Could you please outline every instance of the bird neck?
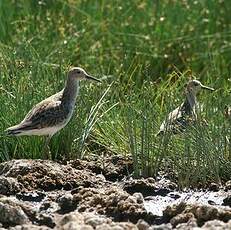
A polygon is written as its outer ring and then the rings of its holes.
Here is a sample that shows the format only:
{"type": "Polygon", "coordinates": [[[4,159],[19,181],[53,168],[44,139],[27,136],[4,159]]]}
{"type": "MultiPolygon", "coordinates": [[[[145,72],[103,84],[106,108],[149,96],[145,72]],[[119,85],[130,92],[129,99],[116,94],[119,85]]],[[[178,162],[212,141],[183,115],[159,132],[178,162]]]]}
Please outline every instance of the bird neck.
{"type": "Polygon", "coordinates": [[[197,101],[195,93],[191,92],[192,91],[187,91],[186,94],[186,99],[184,103],[185,109],[188,114],[193,112],[194,113],[195,113],[195,109],[196,107],[197,101]]]}
{"type": "Polygon", "coordinates": [[[65,105],[70,106],[74,106],[79,89],[79,80],[71,78],[72,77],[68,77],[67,80],[66,85],[63,91],[62,102],[65,105]]]}

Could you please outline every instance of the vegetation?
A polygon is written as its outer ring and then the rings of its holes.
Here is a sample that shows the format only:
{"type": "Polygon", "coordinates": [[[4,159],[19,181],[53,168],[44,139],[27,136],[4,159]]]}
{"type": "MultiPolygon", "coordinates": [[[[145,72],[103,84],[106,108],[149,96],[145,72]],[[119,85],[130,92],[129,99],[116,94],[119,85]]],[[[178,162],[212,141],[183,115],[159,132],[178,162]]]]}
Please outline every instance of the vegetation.
{"type": "Polygon", "coordinates": [[[102,0],[98,1],[78,0],[43,0],[39,1],[23,0],[0,0],[0,128],[2,132],[0,138],[0,157],[1,161],[13,158],[40,158],[44,140],[39,137],[6,137],[2,131],[8,127],[19,122],[34,104],[61,89],[64,85],[67,70],[70,65],[83,67],[91,74],[103,80],[101,85],[86,82],[82,83],[75,114],[69,125],[53,138],[51,144],[53,159],[83,157],[86,153],[98,154],[103,157],[102,153],[125,154],[132,154],[136,176],[155,176],[160,169],[173,170],[177,174],[179,183],[182,187],[210,181],[220,181],[230,179],[231,171],[230,123],[223,115],[224,106],[230,103],[231,20],[230,16],[231,6],[229,2],[223,0],[183,1],[155,0],[114,1],[102,0]],[[208,121],[207,127],[201,122],[183,135],[155,137],[160,125],[167,113],[180,104],[184,98],[183,87],[190,77],[200,79],[203,83],[215,88],[215,92],[210,93],[202,92],[199,99],[204,103],[201,117],[208,121]]]}

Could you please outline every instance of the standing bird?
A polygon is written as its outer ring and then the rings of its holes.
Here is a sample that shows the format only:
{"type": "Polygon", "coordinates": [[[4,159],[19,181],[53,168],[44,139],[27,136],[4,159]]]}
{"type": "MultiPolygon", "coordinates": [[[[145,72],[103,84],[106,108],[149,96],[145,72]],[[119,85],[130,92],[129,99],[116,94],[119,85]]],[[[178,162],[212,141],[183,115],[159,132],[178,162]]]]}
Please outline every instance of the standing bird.
{"type": "Polygon", "coordinates": [[[25,117],[22,122],[5,130],[8,135],[19,136],[25,135],[29,135],[47,136],[45,144],[46,155],[48,152],[47,158],[50,154],[48,145],[50,140],[52,136],[60,130],[65,127],[71,118],[74,110],[76,99],[79,89],[79,80],[93,80],[99,82],[101,81],[87,74],[85,70],[79,67],[73,67],[68,73],[66,84],[64,89],[42,101],[34,106],[25,117]]]}
{"type": "Polygon", "coordinates": [[[185,91],[186,98],[184,102],[178,107],[170,113],[169,114],[165,121],[161,124],[159,132],[156,134],[158,135],[162,134],[166,132],[171,132],[174,134],[176,134],[184,131],[188,125],[197,119],[196,109],[197,105],[197,100],[196,96],[201,89],[205,89],[207,90],[214,91],[214,89],[203,85],[200,81],[196,80],[191,80],[187,83],[185,91]]]}
{"type": "Polygon", "coordinates": [[[226,118],[231,120],[231,106],[227,106],[226,104],[224,111],[224,114],[226,118]]]}

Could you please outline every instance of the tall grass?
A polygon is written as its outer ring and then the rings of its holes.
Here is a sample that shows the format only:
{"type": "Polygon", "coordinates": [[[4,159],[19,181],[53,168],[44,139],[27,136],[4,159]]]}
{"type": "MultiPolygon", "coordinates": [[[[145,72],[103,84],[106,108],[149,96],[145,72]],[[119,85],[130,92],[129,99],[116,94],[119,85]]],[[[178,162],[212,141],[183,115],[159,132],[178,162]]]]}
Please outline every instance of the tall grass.
{"type": "Polygon", "coordinates": [[[143,0],[127,1],[111,1],[57,0],[25,1],[1,0],[0,6],[0,161],[15,158],[40,158],[44,138],[36,137],[23,137],[17,138],[7,137],[1,132],[9,126],[18,123],[33,105],[48,96],[63,88],[66,77],[66,71],[70,65],[81,66],[94,76],[104,79],[101,85],[83,82],[73,118],[68,126],[52,138],[51,145],[53,159],[82,157],[88,153],[101,154],[102,151],[113,154],[131,154],[134,161],[135,176],[156,176],[160,170],[173,170],[177,177],[181,186],[196,185],[200,182],[229,180],[231,165],[230,146],[230,122],[223,117],[224,106],[230,103],[230,69],[231,27],[230,14],[231,6],[228,1],[207,0],[203,1],[147,1],[143,0]],[[169,112],[184,101],[183,89],[186,82],[193,76],[216,89],[213,93],[202,92],[199,98],[203,105],[202,117],[208,121],[208,127],[201,123],[184,134],[173,136],[169,134],[161,138],[155,136],[161,123],[169,112]]]}
{"type": "MultiPolygon", "coordinates": [[[[181,186],[184,187],[189,184],[197,186],[200,181],[203,184],[213,181],[220,183],[222,179],[229,180],[231,171],[230,150],[230,144],[225,140],[228,136],[230,140],[230,121],[226,120],[222,113],[222,104],[229,103],[229,95],[218,98],[216,92],[205,95],[208,92],[203,92],[203,111],[198,111],[200,118],[197,124],[183,134],[173,135],[167,134],[162,137],[156,137],[155,135],[158,131],[160,121],[157,117],[162,117],[162,121],[166,118],[161,116],[157,113],[160,111],[154,101],[151,105],[148,101],[142,100],[142,106],[136,107],[137,103],[131,106],[129,104],[126,118],[127,134],[130,145],[130,152],[132,153],[135,164],[135,172],[137,176],[144,175],[144,176],[155,175],[161,170],[171,170],[177,177],[181,186]],[[208,124],[204,123],[203,119],[207,120],[208,124]]],[[[164,106],[165,112],[162,113],[166,115],[180,103],[176,103],[169,97],[167,97],[164,106]]],[[[172,86],[175,92],[175,97],[179,97],[183,100],[179,93],[181,88],[177,83],[172,86]]],[[[165,94],[172,95],[171,86],[165,94]]],[[[145,92],[151,92],[146,89],[145,92]]],[[[142,98],[146,98],[143,94],[142,98]]],[[[161,86],[159,90],[161,91],[161,86]]]]}

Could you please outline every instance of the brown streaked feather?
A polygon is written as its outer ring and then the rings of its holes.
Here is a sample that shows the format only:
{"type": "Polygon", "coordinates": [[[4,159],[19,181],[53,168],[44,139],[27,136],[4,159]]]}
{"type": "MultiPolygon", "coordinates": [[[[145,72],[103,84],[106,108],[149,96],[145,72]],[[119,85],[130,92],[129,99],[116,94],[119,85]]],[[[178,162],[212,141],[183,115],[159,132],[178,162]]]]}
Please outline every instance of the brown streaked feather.
{"type": "Polygon", "coordinates": [[[44,100],[33,107],[25,117],[21,123],[15,126],[9,128],[9,130],[20,131],[24,131],[34,129],[40,129],[52,126],[58,125],[63,123],[67,117],[70,111],[61,104],[61,100],[62,96],[62,90],[61,92],[54,95],[44,100]]]}
{"type": "Polygon", "coordinates": [[[169,114],[165,121],[161,124],[159,132],[156,134],[159,135],[167,130],[168,131],[172,132],[174,134],[181,132],[182,132],[197,119],[196,112],[195,114],[194,108],[191,108],[189,104],[188,106],[187,99],[182,105],[178,107],[170,113],[169,114]]]}
{"type": "Polygon", "coordinates": [[[56,94],[51,96],[37,104],[29,111],[21,123],[32,120],[32,119],[40,114],[42,110],[52,108],[57,106],[57,103],[61,103],[62,93],[64,91],[62,91],[56,94]]]}

